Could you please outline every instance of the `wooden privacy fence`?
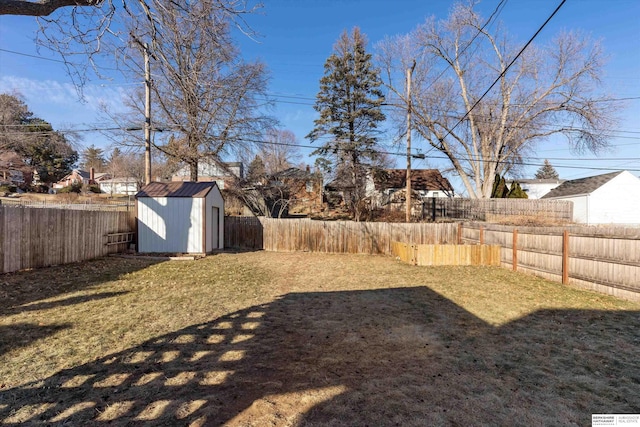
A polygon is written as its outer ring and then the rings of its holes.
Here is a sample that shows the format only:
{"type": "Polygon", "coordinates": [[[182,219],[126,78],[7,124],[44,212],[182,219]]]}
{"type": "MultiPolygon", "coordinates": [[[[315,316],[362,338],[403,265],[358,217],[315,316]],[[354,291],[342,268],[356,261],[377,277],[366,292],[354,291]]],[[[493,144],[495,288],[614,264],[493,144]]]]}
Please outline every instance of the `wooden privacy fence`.
{"type": "Polygon", "coordinates": [[[127,250],[127,242],[134,230],[135,216],[130,212],[111,212],[56,209],[40,209],[9,207],[0,206],[0,272],[8,272],[20,270],[81,261],[127,250]],[[112,236],[127,233],[127,239],[112,236]]]}
{"type": "Polygon", "coordinates": [[[422,219],[435,221],[442,219],[458,219],[476,221],[485,221],[500,218],[517,216],[518,217],[527,217],[544,218],[549,221],[560,222],[571,222],[573,217],[573,202],[554,200],[504,199],[481,199],[443,198],[425,198],[422,202],[422,219]]]}
{"type": "Polygon", "coordinates": [[[47,200],[40,201],[38,200],[13,199],[7,198],[0,198],[0,206],[6,206],[38,208],[50,208],[61,209],[84,210],[115,211],[135,211],[136,208],[135,201],[117,201],[101,199],[94,201],[90,200],[79,202],[71,202],[47,200]]]}
{"type": "Polygon", "coordinates": [[[383,223],[340,221],[316,221],[308,219],[280,219],[245,217],[225,217],[225,247],[239,249],[261,249],[273,251],[301,251],[335,253],[392,254],[391,246],[393,241],[399,241],[416,244],[436,244],[456,243],[458,239],[458,225],[453,223],[443,224],[407,223],[383,223]]]}
{"type": "Polygon", "coordinates": [[[420,266],[466,265],[479,265],[500,266],[500,246],[494,245],[415,245],[398,242],[392,242],[392,254],[404,262],[420,266]]]}
{"type": "Polygon", "coordinates": [[[501,245],[501,266],[531,273],[566,284],[570,283],[601,292],[640,301],[640,228],[590,227],[579,226],[557,227],[520,227],[489,224],[465,223],[461,235],[464,242],[501,245]]]}

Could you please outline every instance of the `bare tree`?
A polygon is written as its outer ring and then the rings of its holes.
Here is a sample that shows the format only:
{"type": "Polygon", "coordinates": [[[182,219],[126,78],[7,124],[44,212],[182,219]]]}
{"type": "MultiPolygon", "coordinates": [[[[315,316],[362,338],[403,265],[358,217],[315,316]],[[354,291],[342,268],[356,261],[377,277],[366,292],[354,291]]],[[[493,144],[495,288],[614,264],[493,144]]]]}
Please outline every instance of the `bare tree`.
{"type": "MultiPolygon", "coordinates": [[[[121,70],[132,80],[141,81],[145,76],[144,52],[150,56],[152,75],[152,129],[163,133],[154,133],[152,144],[173,162],[189,165],[190,180],[197,181],[198,162],[205,160],[225,167],[220,160],[224,155],[235,156],[251,151],[254,141],[262,139],[265,130],[271,128],[275,121],[265,113],[269,104],[266,94],[268,72],[263,63],[242,61],[230,33],[238,15],[244,12],[245,2],[234,1],[206,0],[193,4],[187,0],[156,0],[152,3],[132,2],[125,4],[126,18],[121,36],[127,43],[109,45],[121,70]]],[[[125,103],[129,113],[122,115],[106,114],[122,128],[112,139],[115,145],[139,148],[143,143],[140,125],[144,119],[144,97],[141,88],[131,91],[125,103]],[[133,123],[131,117],[139,118],[133,123]]]]}
{"type": "Polygon", "coordinates": [[[439,21],[431,18],[409,35],[385,41],[380,46],[380,61],[385,71],[385,82],[394,96],[393,102],[405,113],[408,104],[404,89],[403,73],[415,59],[418,63],[412,78],[413,97],[412,112],[414,130],[436,151],[444,154],[460,177],[470,196],[476,198],[490,197],[495,174],[503,174],[520,163],[523,156],[539,142],[554,134],[565,135],[574,148],[596,151],[607,146],[606,134],[615,121],[616,105],[597,89],[604,61],[600,45],[577,33],[562,33],[544,48],[530,45],[509,69],[520,48],[511,42],[499,26],[492,33],[482,25],[483,21],[470,4],[456,4],[447,20],[439,21]],[[492,91],[481,97],[499,75],[499,80],[492,91]]]}
{"type": "MultiPolygon", "coordinates": [[[[132,34],[128,31],[132,22],[143,22],[152,29],[147,35],[151,41],[163,35],[162,26],[157,19],[161,10],[180,9],[185,16],[194,4],[165,0],[0,0],[0,15],[17,15],[37,17],[40,27],[40,31],[36,39],[38,44],[61,54],[69,74],[81,93],[83,85],[94,75],[106,78],[114,67],[114,59],[122,55],[120,50],[130,43],[132,34]]],[[[263,7],[261,3],[250,4],[253,0],[211,0],[204,5],[245,33],[250,34],[251,30],[242,17],[263,7]]]]}
{"type": "Polygon", "coordinates": [[[301,156],[296,136],[291,130],[274,129],[267,132],[265,143],[259,145],[258,154],[262,160],[267,174],[274,174],[294,166],[299,163],[301,156]]]}

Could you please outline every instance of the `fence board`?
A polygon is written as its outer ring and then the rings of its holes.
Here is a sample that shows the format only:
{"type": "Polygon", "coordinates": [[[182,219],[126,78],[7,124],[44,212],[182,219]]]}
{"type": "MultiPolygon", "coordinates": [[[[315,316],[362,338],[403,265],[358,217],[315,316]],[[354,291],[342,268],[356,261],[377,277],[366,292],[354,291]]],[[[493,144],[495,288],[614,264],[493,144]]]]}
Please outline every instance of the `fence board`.
{"type": "Polygon", "coordinates": [[[500,248],[496,245],[459,245],[455,244],[441,245],[437,244],[425,245],[415,245],[398,242],[393,242],[392,247],[392,254],[404,262],[421,266],[437,266],[452,265],[456,266],[469,265],[487,265],[500,266],[500,248]]]}
{"type": "Polygon", "coordinates": [[[562,259],[563,253],[563,234],[566,229],[568,236],[568,274],[566,279],[570,283],[598,291],[640,301],[640,228],[571,226],[563,227],[519,227],[482,223],[466,223],[463,228],[463,241],[475,243],[479,240],[480,226],[484,229],[485,241],[498,243],[503,247],[501,258],[503,267],[510,267],[513,261],[512,257],[513,245],[510,241],[514,229],[518,229],[518,270],[533,273],[552,280],[563,281],[562,259]]]}
{"type": "Polygon", "coordinates": [[[0,260],[0,272],[7,272],[86,260],[125,250],[127,245],[113,245],[109,246],[104,244],[104,234],[133,231],[130,227],[130,213],[123,211],[106,212],[100,211],[13,207],[0,206],[0,260]]]}
{"type": "Polygon", "coordinates": [[[225,217],[225,247],[240,249],[261,249],[273,251],[302,251],[336,253],[391,254],[392,242],[399,241],[416,244],[456,243],[458,227],[456,223],[438,224],[416,223],[382,223],[339,221],[313,221],[309,219],[278,219],[247,217],[225,217]]]}
{"type": "MultiPolygon", "coordinates": [[[[452,219],[472,221],[491,221],[515,216],[522,217],[542,218],[556,222],[572,222],[573,206],[572,202],[553,200],[527,199],[473,199],[440,197],[442,198],[427,198],[422,201],[421,218],[435,221],[439,219],[452,219]]],[[[388,210],[404,210],[404,203],[392,203],[388,205],[388,210]]]]}

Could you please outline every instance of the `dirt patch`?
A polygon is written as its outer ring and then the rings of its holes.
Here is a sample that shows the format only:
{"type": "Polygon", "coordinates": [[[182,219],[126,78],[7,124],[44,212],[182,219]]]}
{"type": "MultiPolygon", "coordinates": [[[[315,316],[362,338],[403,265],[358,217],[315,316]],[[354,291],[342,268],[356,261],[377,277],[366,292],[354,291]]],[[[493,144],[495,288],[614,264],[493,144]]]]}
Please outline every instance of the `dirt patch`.
{"type": "Polygon", "coordinates": [[[173,263],[111,258],[69,267],[60,267],[2,276],[10,302],[0,314],[0,342],[7,342],[0,356],[0,424],[26,423],[109,424],[252,425],[588,425],[592,413],[640,413],[640,368],[636,362],[640,347],[636,329],[640,323],[640,305],[575,289],[501,269],[482,267],[412,267],[385,257],[256,252],[209,256],[196,262],[173,263]],[[46,284],[48,292],[38,296],[38,285],[46,284]]]}

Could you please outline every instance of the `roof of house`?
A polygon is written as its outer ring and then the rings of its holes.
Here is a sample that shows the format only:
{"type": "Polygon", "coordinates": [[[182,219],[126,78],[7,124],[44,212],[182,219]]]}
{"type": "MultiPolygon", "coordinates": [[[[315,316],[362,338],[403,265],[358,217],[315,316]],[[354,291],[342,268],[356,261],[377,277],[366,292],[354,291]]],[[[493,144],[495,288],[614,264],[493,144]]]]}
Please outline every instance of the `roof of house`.
{"type": "MultiPolygon", "coordinates": [[[[411,182],[412,190],[439,191],[454,191],[448,179],[442,176],[439,170],[435,169],[415,169],[411,171],[411,182]]],[[[380,191],[385,189],[396,188],[406,188],[406,169],[386,169],[374,174],[374,183],[376,190],[380,191]]]]}
{"type": "Polygon", "coordinates": [[[171,182],[153,182],[143,187],[135,196],[136,198],[145,197],[172,197],[195,198],[203,198],[210,192],[212,188],[217,187],[216,181],[206,182],[173,181],[171,182]]]}
{"type": "Polygon", "coordinates": [[[298,168],[292,167],[287,169],[277,172],[272,175],[275,178],[284,178],[302,180],[307,180],[311,178],[312,174],[308,171],[298,168]]]}
{"type": "Polygon", "coordinates": [[[565,182],[565,180],[559,179],[507,179],[506,182],[508,183],[517,182],[521,184],[560,184],[564,182],[565,182]]]}
{"type": "Polygon", "coordinates": [[[615,177],[622,173],[621,171],[589,177],[566,181],[559,186],[553,189],[541,198],[553,198],[573,196],[574,195],[587,194],[591,193],[605,184],[615,177]]]}
{"type": "Polygon", "coordinates": [[[105,179],[100,181],[100,184],[122,183],[137,183],[137,179],[134,177],[118,177],[120,178],[105,179]]]}

